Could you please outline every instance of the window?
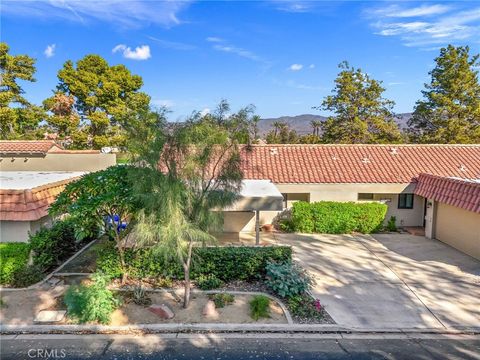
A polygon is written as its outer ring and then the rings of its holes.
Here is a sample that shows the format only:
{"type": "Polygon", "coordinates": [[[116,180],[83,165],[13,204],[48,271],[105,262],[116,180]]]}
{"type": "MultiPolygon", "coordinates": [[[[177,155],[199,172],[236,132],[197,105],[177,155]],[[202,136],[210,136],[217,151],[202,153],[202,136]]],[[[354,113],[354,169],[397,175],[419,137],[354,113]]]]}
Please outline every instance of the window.
{"type": "Polygon", "coordinates": [[[372,193],[358,193],[358,200],[373,200],[374,196],[374,194],[372,193]]]}
{"type": "Polygon", "coordinates": [[[412,194],[399,194],[398,199],[398,208],[401,209],[413,209],[413,203],[414,195],[412,194]]]}

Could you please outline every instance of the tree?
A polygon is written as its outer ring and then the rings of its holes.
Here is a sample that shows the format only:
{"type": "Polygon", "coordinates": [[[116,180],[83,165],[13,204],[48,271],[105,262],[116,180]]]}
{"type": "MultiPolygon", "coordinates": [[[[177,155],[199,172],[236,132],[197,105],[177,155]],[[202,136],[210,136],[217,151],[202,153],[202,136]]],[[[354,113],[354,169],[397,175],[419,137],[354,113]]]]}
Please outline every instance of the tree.
{"type": "Polygon", "coordinates": [[[450,45],[446,48],[441,48],[439,56],[435,59],[436,65],[434,69],[429,72],[431,79],[429,84],[425,84],[425,88],[422,92],[423,100],[417,101],[413,115],[408,124],[410,128],[409,133],[415,141],[434,143],[480,143],[480,84],[477,70],[480,65],[479,54],[470,56],[468,46],[455,47],[450,45]]]}
{"type": "Polygon", "coordinates": [[[51,115],[47,116],[46,121],[58,135],[60,139],[72,139],[72,134],[75,139],[75,143],[79,142],[76,135],[80,122],[80,118],[74,108],[75,98],[71,95],[66,95],[62,93],[57,93],[52,97],[44,101],[44,106],[45,110],[50,111],[51,115]]]}
{"type": "Polygon", "coordinates": [[[291,144],[296,143],[298,139],[298,135],[295,130],[291,129],[287,123],[279,121],[273,122],[274,129],[269,132],[266,136],[267,143],[272,144],[291,144]]]}
{"type": "Polygon", "coordinates": [[[129,180],[135,177],[130,174],[138,168],[119,165],[84,175],[79,180],[69,183],[51,206],[49,210],[50,214],[56,216],[67,214],[75,224],[76,238],[81,239],[94,235],[89,232],[93,223],[103,227],[106,233],[115,240],[123,275],[122,282],[126,280],[128,275],[125,259],[125,250],[127,245],[126,236],[130,229],[129,224],[125,229],[125,223],[130,223],[134,220],[133,215],[136,207],[132,191],[133,186],[129,180]]]}
{"type": "Polygon", "coordinates": [[[333,94],[326,97],[321,106],[316,108],[335,113],[322,124],[323,140],[330,143],[385,143],[402,141],[402,137],[398,126],[394,120],[393,108],[394,102],[382,97],[384,90],[380,82],[372,78],[361,70],[350,67],[346,61],[338,65],[341,70],[335,81],[335,87],[332,91],[333,94]]]}
{"type": "Polygon", "coordinates": [[[137,178],[135,192],[141,200],[142,208],[137,217],[137,223],[133,235],[140,244],[152,247],[167,257],[173,257],[182,264],[184,272],[184,307],[188,307],[190,299],[190,271],[193,247],[216,240],[211,234],[219,231],[223,223],[221,209],[232,204],[237,199],[243,176],[240,166],[240,158],[241,144],[250,142],[244,137],[249,136],[251,125],[250,110],[247,108],[229,116],[229,105],[223,100],[213,114],[202,115],[196,112],[188,121],[170,126],[166,124],[159,126],[152,124],[146,132],[150,137],[150,143],[134,140],[135,134],[128,136],[134,142],[130,149],[135,149],[134,157],[136,161],[143,164],[144,175],[137,178]]]}
{"type": "Polygon", "coordinates": [[[318,120],[311,120],[310,124],[312,128],[312,135],[319,137],[320,137],[320,131],[322,124],[322,122],[318,120]]]}
{"type": "MultiPolygon", "coordinates": [[[[125,144],[125,132],[119,121],[128,111],[136,111],[148,107],[150,99],[148,95],[139,91],[143,84],[142,77],[133,74],[123,65],[110,66],[105,59],[97,55],[87,55],[74,65],[72,61],[67,61],[58,73],[59,83],[54,98],[59,94],[75,98],[74,107],[80,118],[88,135],[91,139],[89,147],[99,148],[107,145],[116,146],[121,146],[125,144]]],[[[52,102],[51,98],[46,100],[47,104],[52,102]]]]}
{"type": "Polygon", "coordinates": [[[312,134],[309,134],[301,136],[298,139],[298,143],[303,144],[318,144],[322,142],[322,138],[317,135],[312,134]]]}
{"type": "Polygon", "coordinates": [[[0,91],[0,139],[14,139],[24,135],[27,137],[33,133],[42,119],[43,115],[42,109],[31,104],[23,95],[25,92],[19,82],[21,80],[31,82],[35,82],[34,74],[36,70],[35,65],[35,60],[27,55],[13,55],[9,54],[9,46],[3,42],[0,45],[0,72],[1,76],[0,91]]]}

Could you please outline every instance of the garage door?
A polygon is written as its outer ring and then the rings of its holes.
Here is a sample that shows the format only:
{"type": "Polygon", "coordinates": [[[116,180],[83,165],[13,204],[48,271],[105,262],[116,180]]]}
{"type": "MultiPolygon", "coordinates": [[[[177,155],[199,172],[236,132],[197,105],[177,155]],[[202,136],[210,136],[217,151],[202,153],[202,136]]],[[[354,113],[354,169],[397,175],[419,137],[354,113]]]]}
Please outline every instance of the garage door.
{"type": "Polygon", "coordinates": [[[435,237],[439,240],[446,243],[471,256],[480,259],[480,214],[442,203],[438,203],[437,208],[437,212],[435,224],[435,237]]]}

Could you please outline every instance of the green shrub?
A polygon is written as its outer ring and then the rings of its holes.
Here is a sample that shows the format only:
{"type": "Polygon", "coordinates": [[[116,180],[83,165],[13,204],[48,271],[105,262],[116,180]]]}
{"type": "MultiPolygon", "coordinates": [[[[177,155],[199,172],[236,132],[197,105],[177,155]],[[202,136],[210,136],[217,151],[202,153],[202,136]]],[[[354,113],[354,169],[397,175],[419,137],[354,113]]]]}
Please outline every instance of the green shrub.
{"type": "Polygon", "coordinates": [[[19,271],[25,267],[28,261],[30,249],[29,245],[26,243],[0,243],[0,285],[12,285],[13,278],[15,273],[19,271]]]}
{"type": "Polygon", "coordinates": [[[216,309],[217,308],[222,308],[233,303],[235,298],[234,295],[226,293],[218,293],[216,294],[210,295],[209,298],[214,301],[216,309]]]}
{"type": "Polygon", "coordinates": [[[311,280],[306,272],[302,268],[295,264],[291,263],[278,263],[272,262],[266,265],[266,285],[274,291],[278,295],[285,298],[304,293],[308,290],[311,283],[311,280]]]}
{"type": "Polygon", "coordinates": [[[119,304],[112,291],[107,289],[109,278],[102,274],[96,273],[93,277],[93,282],[89,285],[75,285],[70,287],[65,294],[64,301],[67,307],[67,311],[68,315],[80,323],[93,322],[98,321],[99,323],[106,324],[110,322],[111,314],[119,304]]]}
{"type": "Polygon", "coordinates": [[[221,287],[224,283],[223,281],[219,279],[214,275],[213,274],[205,275],[201,274],[196,278],[197,285],[200,289],[205,290],[215,289],[221,287]]]}
{"type": "Polygon", "coordinates": [[[20,288],[27,287],[36,283],[42,280],[45,275],[42,268],[37,265],[25,265],[20,269],[15,272],[12,281],[12,286],[16,288],[20,288]]]}
{"type": "Polygon", "coordinates": [[[324,201],[312,203],[298,201],[294,204],[292,210],[292,221],[293,229],[298,232],[311,233],[325,233],[336,234],[356,232],[365,233],[369,233],[377,231],[382,228],[382,224],[387,211],[387,205],[374,202],[364,203],[324,201]]]}
{"type": "Polygon", "coordinates": [[[396,221],[396,217],[395,216],[391,216],[387,223],[386,228],[389,231],[393,232],[397,231],[396,221]]]}
{"type": "MultiPolygon", "coordinates": [[[[211,276],[225,282],[236,280],[252,280],[265,276],[265,267],[269,261],[284,262],[291,262],[292,252],[291,247],[283,246],[270,246],[268,247],[203,247],[195,248],[193,256],[194,262],[192,268],[191,279],[196,280],[203,276],[211,276]]],[[[133,251],[129,249],[125,253],[128,275],[133,278],[168,278],[172,279],[183,278],[183,271],[181,265],[177,262],[167,262],[162,258],[158,258],[150,251],[143,249],[133,251]]],[[[120,278],[121,272],[118,255],[113,242],[108,242],[98,248],[97,269],[114,278],[120,278]]]]}
{"type": "Polygon", "coordinates": [[[267,296],[263,295],[255,295],[250,302],[250,306],[251,316],[254,320],[258,320],[260,318],[266,318],[270,317],[269,312],[270,299],[267,296]]]}
{"type": "Polygon", "coordinates": [[[293,296],[288,299],[288,308],[292,315],[303,318],[314,319],[319,319],[323,318],[323,308],[320,304],[319,300],[313,299],[310,295],[306,294],[302,294],[293,296]]]}

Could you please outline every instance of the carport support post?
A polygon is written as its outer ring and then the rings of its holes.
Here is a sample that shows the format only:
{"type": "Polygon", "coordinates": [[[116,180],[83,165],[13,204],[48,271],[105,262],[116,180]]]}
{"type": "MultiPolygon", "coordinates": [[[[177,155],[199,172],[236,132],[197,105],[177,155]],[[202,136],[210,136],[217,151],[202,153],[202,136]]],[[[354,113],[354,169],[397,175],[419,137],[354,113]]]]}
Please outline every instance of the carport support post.
{"type": "Polygon", "coordinates": [[[260,243],[260,215],[259,217],[260,212],[261,211],[257,210],[255,212],[255,222],[256,240],[256,245],[259,245],[260,243]]]}

